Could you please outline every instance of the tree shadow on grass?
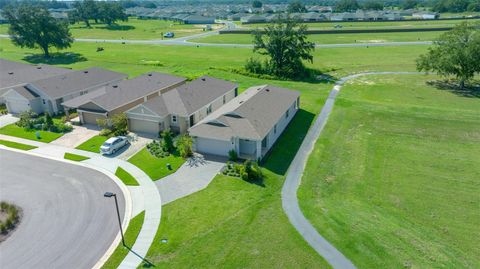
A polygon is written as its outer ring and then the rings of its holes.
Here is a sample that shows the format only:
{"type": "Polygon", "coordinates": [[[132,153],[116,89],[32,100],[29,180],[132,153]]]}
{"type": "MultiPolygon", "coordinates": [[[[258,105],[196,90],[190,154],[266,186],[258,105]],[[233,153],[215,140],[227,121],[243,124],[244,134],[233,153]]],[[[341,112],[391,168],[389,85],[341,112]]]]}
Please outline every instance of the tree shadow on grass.
{"type": "Polygon", "coordinates": [[[94,28],[101,29],[102,29],[114,31],[125,31],[134,30],[135,28],[134,26],[130,25],[125,25],[111,24],[113,25],[109,25],[96,27],[94,28]]]}
{"type": "Polygon", "coordinates": [[[262,161],[262,166],[267,169],[279,175],[284,175],[288,169],[290,164],[293,160],[308,131],[314,120],[315,114],[302,109],[300,109],[273,147],[273,148],[262,161]]]}
{"type": "Polygon", "coordinates": [[[55,53],[51,53],[49,58],[45,58],[43,54],[32,54],[26,56],[22,59],[30,63],[35,64],[42,64],[59,65],[63,65],[74,64],[72,63],[87,61],[87,58],[86,58],[82,55],[78,53],[68,52],[64,52],[62,53],[59,52],[55,53]]]}
{"type": "Polygon", "coordinates": [[[462,97],[473,98],[480,98],[480,82],[478,81],[474,81],[468,85],[467,85],[462,89],[456,81],[448,80],[437,80],[433,81],[428,81],[427,84],[436,88],[437,89],[451,92],[452,93],[462,97]]]}

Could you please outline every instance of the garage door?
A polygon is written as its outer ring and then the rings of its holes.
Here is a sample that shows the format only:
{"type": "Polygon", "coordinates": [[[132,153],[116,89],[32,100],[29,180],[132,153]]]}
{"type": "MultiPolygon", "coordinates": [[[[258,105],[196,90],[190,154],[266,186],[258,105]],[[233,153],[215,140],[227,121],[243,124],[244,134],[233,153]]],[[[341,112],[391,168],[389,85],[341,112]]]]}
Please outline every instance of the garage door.
{"type": "Polygon", "coordinates": [[[154,135],[158,135],[160,130],[158,122],[150,121],[135,119],[129,119],[129,127],[132,132],[140,133],[144,133],[154,135]]]}
{"type": "Polygon", "coordinates": [[[9,100],[7,101],[7,105],[8,111],[12,114],[17,114],[30,109],[29,104],[30,103],[26,100],[9,100]]]}
{"type": "Polygon", "coordinates": [[[96,119],[105,119],[105,116],[98,114],[86,112],[82,112],[83,122],[85,124],[92,124],[97,125],[96,119]]]}
{"type": "Polygon", "coordinates": [[[229,141],[216,140],[212,139],[198,137],[195,139],[195,143],[196,151],[203,154],[208,154],[224,156],[228,156],[228,152],[231,148],[231,142],[229,141]]]}

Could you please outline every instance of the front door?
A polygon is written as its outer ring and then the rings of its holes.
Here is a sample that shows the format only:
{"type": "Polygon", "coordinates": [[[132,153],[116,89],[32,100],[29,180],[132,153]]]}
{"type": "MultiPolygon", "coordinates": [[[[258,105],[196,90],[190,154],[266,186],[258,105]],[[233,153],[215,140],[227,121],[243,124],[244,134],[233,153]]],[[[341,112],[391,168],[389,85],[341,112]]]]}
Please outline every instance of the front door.
{"type": "Polygon", "coordinates": [[[194,115],[191,115],[189,119],[190,125],[190,127],[194,125],[194,115]]]}

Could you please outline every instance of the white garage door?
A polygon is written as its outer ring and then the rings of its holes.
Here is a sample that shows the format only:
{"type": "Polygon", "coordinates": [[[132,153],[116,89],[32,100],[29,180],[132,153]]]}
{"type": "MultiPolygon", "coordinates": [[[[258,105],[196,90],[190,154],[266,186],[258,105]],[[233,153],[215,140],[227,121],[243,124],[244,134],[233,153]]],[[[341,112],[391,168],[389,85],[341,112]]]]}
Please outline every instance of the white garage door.
{"type": "Polygon", "coordinates": [[[136,119],[129,119],[129,127],[132,132],[141,133],[151,134],[154,135],[158,135],[160,130],[158,122],[148,121],[136,119]]]}
{"type": "Polygon", "coordinates": [[[9,113],[13,114],[17,114],[30,109],[29,104],[30,103],[26,100],[8,100],[7,102],[7,106],[9,113]]]}
{"type": "Polygon", "coordinates": [[[228,152],[231,148],[231,142],[229,141],[216,140],[212,139],[198,137],[195,139],[195,143],[196,151],[200,153],[224,156],[228,156],[228,152]]]}
{"type": "Polygon", "coordinates": [[[82,112],[83,123],[86,124],[90,124],[97,125],[97,119],[105,119],[105,116],[104,116],[100,114],[86,112],[82,112]]]}

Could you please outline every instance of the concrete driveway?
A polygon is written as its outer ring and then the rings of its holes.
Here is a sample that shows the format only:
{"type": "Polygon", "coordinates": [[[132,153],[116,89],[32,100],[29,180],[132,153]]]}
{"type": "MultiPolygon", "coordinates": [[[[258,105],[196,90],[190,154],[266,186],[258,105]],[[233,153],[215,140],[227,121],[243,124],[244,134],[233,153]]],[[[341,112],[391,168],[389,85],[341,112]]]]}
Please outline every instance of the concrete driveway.
{"type": "Polygon", "coordinates": [[[4,126],[12,124],[18,121],[19,119],[19,118],[14,116],[10,114],[5,114],[7,115],[1,115],[0,118],[0,128],[4,127],[4,126]]]}
{"type": "Polygon", "coordinates": [[[70,132],[65,134],[61,137],[51,142],[51,144],[72,148],[74,148],[79,145],[86,141],[94,136],[99,134],[100,128],[95,125],[87,125],[77,126],[73,125],[73,130],[70,132]]]}
{"type": "Polygon", "coordinates": [[[226,158],[211,156],[203,156],[196,153],[195,157],[191,158],[180,167],[175,173],[168,176],[155,182],[162,198],[162,205],[166,204],[180,198],[184,197],[201,190],[207,187],[208,185],[219,172],[227,160],[226,158]]]}
{"type": "Polygon", "coordinates": [[[21,207],[23,211],[23,217],[19,225],[9,238],[0,244],[0,268],[92,268],[105,253],[114,240],[119,231],[114,201],[103,197],[104,192],[111,191],[117,193],[122,219],[124,214],[125,202],[122,192],[116,184],[105,175],[95,170],[74,165],[7,150],[0,150],[0,180],[1,200],[9,201],[21,207]]]}

